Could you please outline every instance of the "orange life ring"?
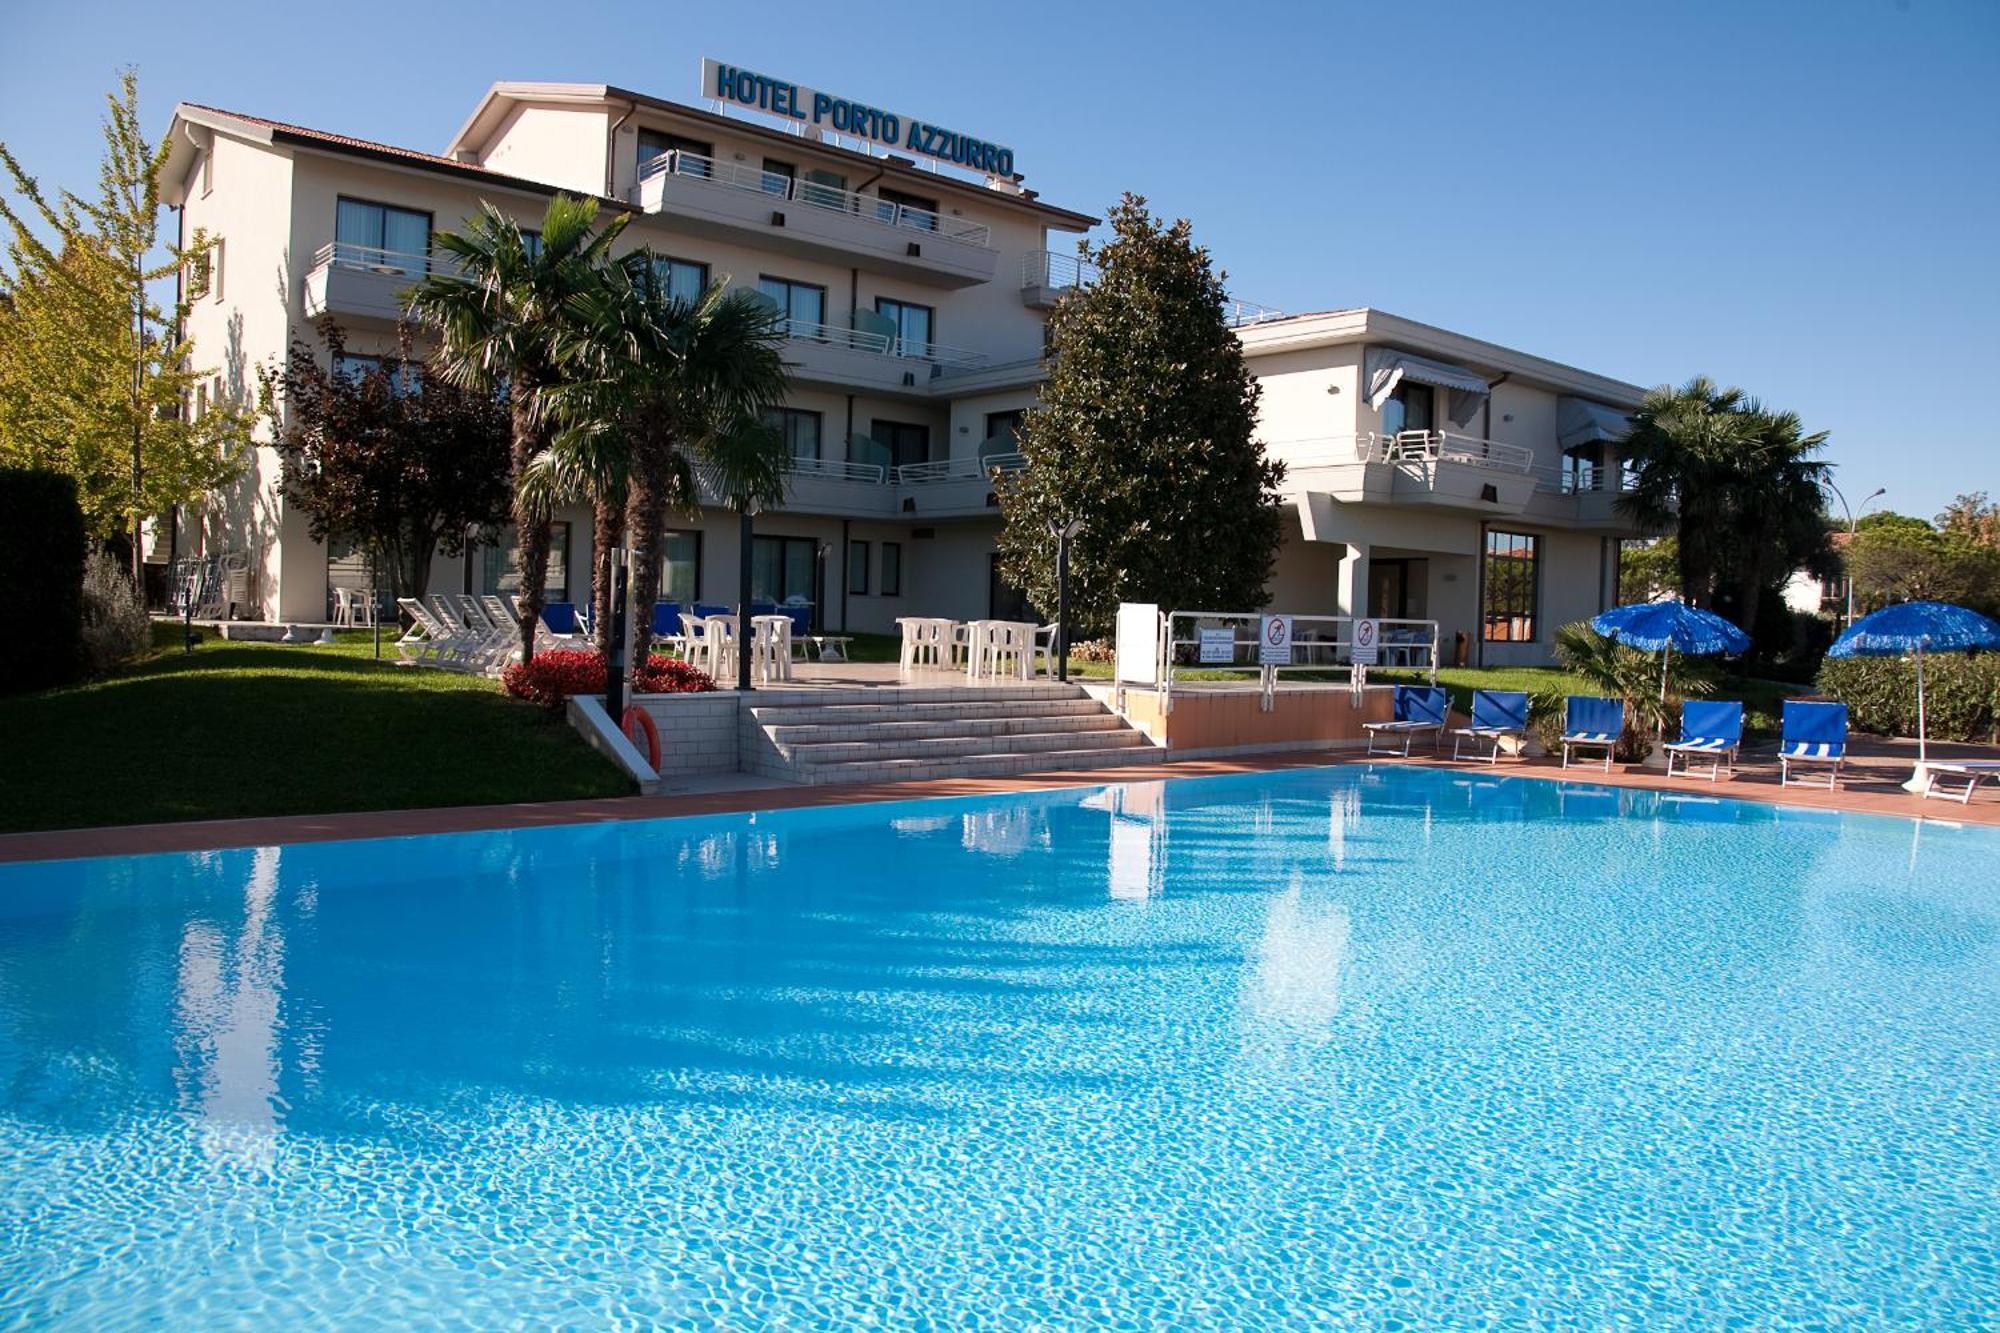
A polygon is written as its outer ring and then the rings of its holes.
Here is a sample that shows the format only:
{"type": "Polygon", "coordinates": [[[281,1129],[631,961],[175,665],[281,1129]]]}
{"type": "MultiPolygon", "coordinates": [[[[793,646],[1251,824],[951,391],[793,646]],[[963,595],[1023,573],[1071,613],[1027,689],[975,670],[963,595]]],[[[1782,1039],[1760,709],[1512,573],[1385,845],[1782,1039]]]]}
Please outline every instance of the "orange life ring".
{"type": "Polygon", "coordinates": [[[644,734],[648,762],[655,772],[659,771],[662,757],[659,738],[656,726],[648,711],[636,705],[629,705],[623,717],[620,727],[625,735],[635,746],[639,744],[640,737],[635,732],[635,721],[638,729],[644,734]]]}

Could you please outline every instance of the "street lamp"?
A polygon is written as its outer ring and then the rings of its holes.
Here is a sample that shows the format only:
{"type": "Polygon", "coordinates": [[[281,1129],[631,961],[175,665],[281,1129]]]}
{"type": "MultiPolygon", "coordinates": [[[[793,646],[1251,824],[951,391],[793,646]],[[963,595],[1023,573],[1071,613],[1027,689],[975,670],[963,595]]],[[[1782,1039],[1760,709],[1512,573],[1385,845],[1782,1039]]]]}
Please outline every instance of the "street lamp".
{"type": "Polygon", "coordinates": [[[753,497],[740,502],[739,604],[737,634],[737,687],[740,692],[754,689],[751,680],[751,653],[753,645],[751,619],[753,572],[752,550],[753,542],[753,519],[760,511],[760,503],[753,497]]]}
{"type": "Polygon", "coordinates": [[[1066,683],[1068,679],[1069,634],[1068,619],[1068,567],[1070,542],[1084,529],[1084,520],[1076,519],[1051,519],[1048,528],[1057,541],[1057,584],[1058,600],[1056,628],[1058,679],[1066,683]]]}
{"type": "Polygon", "coordinates": [[[1849,551],[1843,551],[1843,573],[1845,585],[1845,606],[1844,625],[1852,625],[1854,618],[1854,584],[1851,572],[1851,547],[1857,531],[1858,517],[1865,513],[1867,506],[1876,499],[1886,494],[1886,487],[1879,487],[1863,499],[1859,513],[1850,508],[1844,496],[1838,487],[1830,478],[1824,484],[1840,501],[1848,521],[1849,551]]]}

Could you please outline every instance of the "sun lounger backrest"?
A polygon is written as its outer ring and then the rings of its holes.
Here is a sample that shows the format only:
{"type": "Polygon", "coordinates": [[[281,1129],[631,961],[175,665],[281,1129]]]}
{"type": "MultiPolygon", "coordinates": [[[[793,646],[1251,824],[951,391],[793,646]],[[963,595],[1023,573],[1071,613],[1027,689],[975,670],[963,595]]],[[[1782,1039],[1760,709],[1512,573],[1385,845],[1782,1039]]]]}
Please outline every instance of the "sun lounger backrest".
{"type": "Polygon", "coordinates": [[[672,637],[680,634],[681,611],[678,603],[667,601],[657,601],[654,606],[653,625],[653,634],[657,636],[672,637]]]}
{"type": "Polygon", "coordinates": [[[1622,733],[1624,725],[1624,704],[1623,700],[1594,696],[1568,696],[1565,710],[1565,733],[1571,735],[1590,735],[1607,734],[1615,737],[1622,733]]]}
{"type": "Polygon", "coordinates": [[[1471,727],[1479,729],[1526,730],[1529,698],[1525,692],[1476,690],[1472,702],[1471,727]]]}
{"type": "Polygon", "coordinates": [[[1409,722],[1442,726],[1446,719],[1448,696],[1444,689],[1437,687],[1396,686],[1394,703],[1394,719],[1399,722],[1409,722]]]}
{"type": "Polygon", "coordinates": [[[1680,737],[1683,742],[1694,739],[1742,741],[1743,707],[1738,701],[1690,701],[1684,702],[1680,737]]]}
{"type": "Polygon", "coordinates": [[[575,604],[571,602],[549,602],[542,608],[541,620],[553,635],[569,635],[576,632],[578,623],[575,604]]]}
{"type": "Polygon", "coordinates": [[[1843,751],[1848,731],[1848,707],[1841,703],[1786,700],[1782,706],[1782,740],[1787,745],[1795,742],[1831,746],[1843,751]]]}

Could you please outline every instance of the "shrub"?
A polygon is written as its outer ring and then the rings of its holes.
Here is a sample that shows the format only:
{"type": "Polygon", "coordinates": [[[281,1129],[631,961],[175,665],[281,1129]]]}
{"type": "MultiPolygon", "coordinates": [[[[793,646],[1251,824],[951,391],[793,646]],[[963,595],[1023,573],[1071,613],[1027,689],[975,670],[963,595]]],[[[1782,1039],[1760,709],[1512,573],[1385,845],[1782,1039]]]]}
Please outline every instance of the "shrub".
{"type": "Polygon", "coordinates": [[[1115,645],[1111,639],[1098,638],[1073,642],[1070,646],[1070,655],[1073,660],[1078,662],[1109,664],[1115,661],[1115,645]]]}
{"type": "MultiPolygon", "coordinates": [[[[1930,738],[1972,742],[1993,741],[2000,726],[2000,654],[1947,654],[1925,657],[1926,721],[1930,738]]],[[[1877,734],[1908,736],[1917,734],[1914,662],[1902,658],[1826,658],[1816,680],[1821,692],[1848,705],[1854,729],[1877,734]]]]}
{"type": "MultiPolygon", "coordinates": [[[[608,679],[603,656],[593,650],[553,650],[539,653],[527,664],[513,664],[503,672],[502,683],[505,693],[532,702],[551,711],[560,711],[569,696],[604,693],[608,679]]],[[[655,654],[634,671],[633,689],[638,693],[673,693],[708,692],[716,689],[713,679],[684,662],[655,654]]]]}
{"type": "Polygon", "coordinates": [[[48,471],[0,467],[0,563],[9,582],[9,625],[0,638],[0,694],[39,689],[73,680],[81,667],[82,593],[87,536],[74,478],[48,471]]]}
{"type": "Polygon", "coordinates": [[[149,614],[133,587],[127,570],[104,551],[93,549],[86,559],[82,592],[82,616],[81,635],[86,667],[91,675],[102,675],[151,650],[152,635],[149,614]]]}

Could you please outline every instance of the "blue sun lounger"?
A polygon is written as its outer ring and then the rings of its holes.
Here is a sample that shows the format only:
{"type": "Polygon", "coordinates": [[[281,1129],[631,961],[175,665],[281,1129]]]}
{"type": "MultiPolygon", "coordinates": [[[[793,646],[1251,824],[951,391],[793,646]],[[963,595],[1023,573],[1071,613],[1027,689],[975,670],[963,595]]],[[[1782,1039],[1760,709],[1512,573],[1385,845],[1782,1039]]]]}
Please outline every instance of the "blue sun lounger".
{"type": "Polygon", "coordinates": [[[1479,744],[1483,741],[1490,747],[1485,759],[1496,764],[1501,741],[1509,737],[1525,737],[1529,708],[1526,692],[1475,690],[1469,726],[1454,730],[1454,760],[1460,758],[1460,746],[1468,739],[1472,740],[1477,758],[1479,744]]]}
{"type": "Polygon", "coordinates": [[[1663,747],[1667,755],[1667,774],[1674,777],[1677,758],[1682,775],[1691,776],[1695,773],[1692,763],[1693,756],[1709,756],[1710,764],[1707,774],[1711,782],[1716,781],[1725,766],[1733,773],[1742,742],[1743,708],[1739,701],[1686,701],[1683,705],[1680,739],[1663,747]]]}
{"type": "Polygon", "coordinates": [[[1367,754],[1399,754],[1408,757],[1414,736],[1428,732],[1432,735],[1434,751],[1439,747],[1448,712],[1448,696],[1444,689],[1437,687],[1396,686],[1394,693],[1393,721],[1364,723],[1368,744],[1367,754]],[[1386,744],[1378,748],[1377,739],[1397,736],[1403,738],[1400,752],[1386,744]]]}
{"type": "Polygon", "coordinates": [[[1616,744],[1624,728],[1624,704],[1623,700],[1592,696],[1570,696],[1566,699],[1562,767],[1571,767],[1573,750],[1602,750],[1602,767],[1608,773],[1616,744]]]}
{"type": "Polygon", "coordinates": [[[1826,765],[1828,770],[1824,785],[1830,790],[1837,785],[1847,743],[1848,709],[1845,704],[1788,700],[1782,704],[1782,730],[1780,747],[1781,785],[1823,785],[1816,781],[1792,776],[1793,765],[1826,765]]]}

